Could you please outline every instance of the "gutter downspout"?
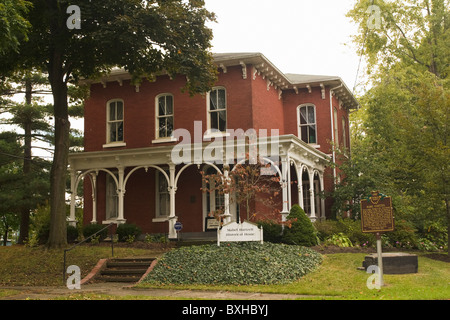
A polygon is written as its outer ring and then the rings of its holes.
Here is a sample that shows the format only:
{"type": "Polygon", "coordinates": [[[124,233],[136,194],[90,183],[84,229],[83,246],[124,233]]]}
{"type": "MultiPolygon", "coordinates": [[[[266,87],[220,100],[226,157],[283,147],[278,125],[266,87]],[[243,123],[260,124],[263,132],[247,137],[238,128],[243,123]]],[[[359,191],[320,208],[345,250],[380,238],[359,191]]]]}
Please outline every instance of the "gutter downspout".
{"type": "MultiPolygon", "coordinates": [[[[331,132],[332,142],[333,144],[335,140],[334,137],[334,127],[333,114],[332,95],[333,91],[342,87],[344,85],[341,83],[342,84],[338,86],[330,89],[329,93],[330,101],[330,116],[331,132]]],[[[336,168],[334,165],[333,172],[333,178],[335,185],[336,183],[336,168]]],[[[332,151],[332,160],[334,164],[335,162],[335,149],[333,146],[332,151]]]]}

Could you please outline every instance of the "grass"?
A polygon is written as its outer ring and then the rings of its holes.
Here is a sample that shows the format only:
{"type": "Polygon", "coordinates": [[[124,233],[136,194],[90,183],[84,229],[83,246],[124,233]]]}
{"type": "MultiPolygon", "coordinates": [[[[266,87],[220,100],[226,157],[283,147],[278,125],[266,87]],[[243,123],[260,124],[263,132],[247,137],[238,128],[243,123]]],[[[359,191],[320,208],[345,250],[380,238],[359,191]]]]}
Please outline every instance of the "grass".
{"type": "MultiPolygon", "coordinates": [[[[385,275],[384,280],[386,285],[379,290],[369,290],[366,286],[366,281],[369,275],[363,271],[356,270],[364,259],[365,253],[338,253],[336,254],[323,254],[323,261],[316,271],[307,274],[297,281],[287,284],[257,285],[247,285],[243,286],[235,285],[140,285],[141,288],[164,288],[200,290],[220,290],[309,295],[311,299],[373,299],[378,300],[389,299],[429,299],[450,299],[450,272],[449,263],[428,258],[426,253],[419,253],[419,272],[415,274],[395,275],[385,275]]],[[[0,247],[0,286],[62,286],[63,250],[46,250],[40,247],[36,248],[29,248],[21,246],[0,247]]],[[[110,247],[94,246],[82,246],[68,253],[67,265],[74,264],[80,266],[83,277],[93,268],[99,259],[111,257],[110,247]]],[[[161,254],[161,251],[154,251],[146,249],[126,248],[115,248],[115,257],[161,254]]],[[[78,295],[74,293],[68,299],[92,299],[96,300],[117,299],[155,299],[155,297],[134,296],[117,298],[106,295],[78,295]]],[[[0,288],[0,297],[11,296],[20,291],[20,287],[12,289],[0,288]]]]}
{"type": "MultiPolygon", "coordinates": [[[[16,245],[7,247],[0,247],[0,286],[54,286],[63,285],[63,273],[64,249],[47,249],[44,247],[28,247],[16,245]]],[[[80,267],[81,277],[85,277],[97,263],[99,259],[111,257],[111,248],[107,246],[82,245],[67,253],[66,269],[70,265],[74,264],[80,267]]],[[[119,247],[114,247],[114,257],[135,256],[153,256],[162,254],[161,250],[155,250],[119,247]]]]}

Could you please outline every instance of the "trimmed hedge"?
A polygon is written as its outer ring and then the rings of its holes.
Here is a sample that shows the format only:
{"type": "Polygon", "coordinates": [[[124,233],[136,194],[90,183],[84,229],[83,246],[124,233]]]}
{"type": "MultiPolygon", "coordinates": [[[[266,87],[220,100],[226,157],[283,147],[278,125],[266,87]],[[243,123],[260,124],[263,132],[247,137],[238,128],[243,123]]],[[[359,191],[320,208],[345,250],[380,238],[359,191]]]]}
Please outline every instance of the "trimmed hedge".
{"type": "Polygon", "coordinates": [[[239,242],[235,243],[223,243],[220,247],[214,244],[199,246],[182,247],[166,253],[143,282],[154,284],[232,284],[238,285],[259,284],[270,284],[287,283],[295,281],[304,275],[316,269],[322,261],[322,256],[314,250],[300,246],[269,243],[262,244],[255,242],[239,242]]]}

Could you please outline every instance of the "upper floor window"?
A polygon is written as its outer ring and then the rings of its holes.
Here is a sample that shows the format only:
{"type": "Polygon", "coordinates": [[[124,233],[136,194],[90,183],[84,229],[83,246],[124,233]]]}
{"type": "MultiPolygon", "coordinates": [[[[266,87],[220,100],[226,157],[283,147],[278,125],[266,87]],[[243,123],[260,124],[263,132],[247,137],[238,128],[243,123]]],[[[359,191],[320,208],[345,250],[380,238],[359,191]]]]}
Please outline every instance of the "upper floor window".
{"type": "Polygon", "coordinates": [[[225,88],[219,87],[217,88],[213,88],[209,94],[208,109],[208,129],[217,130],[221,132],[225,132],[227,128],[226,122],[227,114],[226,116],[227,110],[226,92],[225,88]]]}
{"type": "Polygon", "coordinates": [[[298,122],[299,128],[298,130],[300,138],[306,143],[315,144],[317,143],[316,117],[315,112],[315,105],[303,105],[298,108],[298,122]]]}
{"type": "Polygon", "coordinates": [[[112,100],[108,102],[107,117],[107,143],[121,142],[125,141],[124,140],[124,104],[122,100],[112,100]]]}
{"type": "Polygon", "coordinates": [[[338,112],[336,108],[334,108],[334,135],[335,143],[336,147],[339,147],[339,133],[338,124],[339,126],[338,119],[338,112]]]}
{"type": "Polygon", "coordinates": [[[344,150],[344,152],[347,152],[347,122],[345,117],[342,117],[342,138],[343,142],[342,143],[344,150]]]}
{"type": "Polygon", "coordinates": [[[156,100],[156,125],[157,129],[156,132],[157,138],[167,138],[172,136],[174,125],[174,109],[173,96],[170,94],[164,94],[158,96],[156,100]]]}

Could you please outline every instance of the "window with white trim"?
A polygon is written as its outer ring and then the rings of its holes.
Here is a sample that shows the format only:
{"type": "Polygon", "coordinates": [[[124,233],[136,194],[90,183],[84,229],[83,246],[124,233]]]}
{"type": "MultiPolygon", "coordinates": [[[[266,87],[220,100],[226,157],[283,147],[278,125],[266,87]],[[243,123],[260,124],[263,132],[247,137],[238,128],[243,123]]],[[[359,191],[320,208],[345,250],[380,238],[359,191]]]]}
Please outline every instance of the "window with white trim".
{"type": "Polygon", "coordinates": [[[312,105],[303,105],[299,107],[298,111],[298,115],[299,135],[301,140],[307,143],[312,144],[317,144],[316,116],[315,111],[315,106],[311,104],[312,105]]]}
{"type": "Polygon", "coordinates": [[[156,138],[168,138],[172,136],[174,125],[174,102],[173,95],[169,94],[164,94],[157,96],[156,103],[156,138]]]}
{"type": "MultiPolygon", "coordinates": [[[[118,217],[118,199],[117,188],[116,183],[113,177],[108,173],[106,175],[106,218],[107,220],[114,219],[118,217]]],[[[118,172],[113,172],[114,176],[118,179],[118,172]]]]}
{"type": "MultiPolygon", "coordinates": [[[[170,195],[168,187],[168,182],[165,176],[161,171],[157,170],[156,173],[156,218],[166,217],[170,215],[170,195]]],[[[166,171],[167,175],[169,173],[166,171]]]]}
{"type": "Polygon", "coordinates": [[[123,131],[124,123],[124,104],[122,100],[112,100],[108,102],[107,109],[107,143],[122,142],[124,141],[124,129],[123,131]]]}
{"type": "Polygon", "coordinates": [[[208,129],[217,130],[221,132],[225,132],[227,128],[227,108],[226,93],[226,89],[222,87],[218,87],[212,89],[209,94],[208,109],[208,129]]]}

